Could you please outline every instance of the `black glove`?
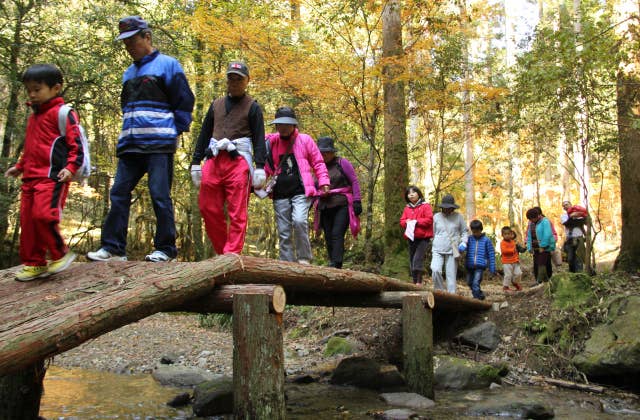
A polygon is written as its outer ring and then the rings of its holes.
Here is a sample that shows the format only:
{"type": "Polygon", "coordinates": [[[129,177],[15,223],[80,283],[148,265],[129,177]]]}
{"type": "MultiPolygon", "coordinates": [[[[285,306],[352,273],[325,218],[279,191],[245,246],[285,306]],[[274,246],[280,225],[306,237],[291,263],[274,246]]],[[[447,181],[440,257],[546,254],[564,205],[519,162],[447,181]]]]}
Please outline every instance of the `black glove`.
{"type": "Polygon", "coordinates": [[[353,206],[355,215],[358,216],[362,213],[362,205],[360,200],[358,200],[353,202],[353,206]]]}

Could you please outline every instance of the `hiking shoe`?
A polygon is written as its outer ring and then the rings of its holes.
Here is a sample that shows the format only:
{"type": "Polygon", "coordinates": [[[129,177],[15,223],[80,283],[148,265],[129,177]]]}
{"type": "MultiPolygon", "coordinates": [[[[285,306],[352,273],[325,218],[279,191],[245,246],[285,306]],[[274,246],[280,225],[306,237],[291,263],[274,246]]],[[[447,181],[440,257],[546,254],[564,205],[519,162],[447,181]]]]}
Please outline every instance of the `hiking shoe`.
{"type": "Polygon", "coordinates": [[[63,257],[57,260],[51,262],[48,266],[48,273],[53,274],[58,273],[68,268],[75,259],[76,259],[77,255],[72,251],[68,251],[63,257]]]}
{"type": "Polygon", "coordinates": [[[516,291],[520,291],[522,290],[522,286],[518,283],[512,282],[513,286],[515,287],[516,291]]]}
{"type": "Polygon", "coordinates": [[[145,261],[156,262],[168,262],[172,260],[173,259],[163,252],[158,250],[154,250],[151,254],[146,255],[145,260],[145,261]]]}
{"type": "Polygon", "coordinates": [[[43,278],[49,276],[50,274],[47,266],[25,266],[15,274],[15,280],[23,282],[30,281],[39,278],[43,278]]]}
{"type": "Polygon", "coordinates": [[[111,253],[104,248],[100,248],[100,249],[94,252],[87,252],[87,258],[92,261],[127,261],[127,256],[118,256],[111,253]]]}
{"type": "Polygon", "coordinates": [[[503,286],[503,292],[507,293],[513,291],[507,286],[503,286]]]}
{"type": "Polygon", "coordinates": [[[304,265],[310,265],[310,261],[305,259],[301,259],[297,261],[299,262],[297,263],[304,265]]]}

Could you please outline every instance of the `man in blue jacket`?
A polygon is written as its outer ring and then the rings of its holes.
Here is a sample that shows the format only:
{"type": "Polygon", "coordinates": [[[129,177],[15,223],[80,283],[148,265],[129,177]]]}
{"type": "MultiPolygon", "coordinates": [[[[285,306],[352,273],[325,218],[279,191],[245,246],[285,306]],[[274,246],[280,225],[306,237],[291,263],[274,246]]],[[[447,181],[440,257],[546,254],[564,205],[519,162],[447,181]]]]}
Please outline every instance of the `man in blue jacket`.
{"type": "Polygon", "coordinates": [[[147,173],[149,190],[157,220],[154,241],[155,250],[146,256],[145,260],[155,262],[169,261],[177,256],[174,211],[170,193],[173,175],[173,160],[177,145],[177,137],[188,130],[191,123],[194,98],[181,65],[175,58],[160,53],[152,44],[152,34],[147,22],[138,16],[129,16],[119,20],[119,35],[117,39],[122,41],[133,62],[124,72],[121,96],[121,106],[123,113],[123,123],[117,146],[118,163],[114,183],[110,191],[111,207],[103,225],[100,250],[86,254],[88,258],[95,261],[126,260],[126,242],[132,191],[143,176],[147,173]]]}
{"type": "Polygon", "coordinates": [[[472,220],[469,225],[472,235],[468,237],[468,241],[466,249],[466,257],[465,261],[467,285],[472,289],[473,297],[480,300],[484,300],[485,296],[480,287],[484,270],[488,268],[491,274],[495,275],[496,271],[495,258],[495,251],[492,242],[483,232],[483,225],[481,221],[477,220],[472,220]]]}

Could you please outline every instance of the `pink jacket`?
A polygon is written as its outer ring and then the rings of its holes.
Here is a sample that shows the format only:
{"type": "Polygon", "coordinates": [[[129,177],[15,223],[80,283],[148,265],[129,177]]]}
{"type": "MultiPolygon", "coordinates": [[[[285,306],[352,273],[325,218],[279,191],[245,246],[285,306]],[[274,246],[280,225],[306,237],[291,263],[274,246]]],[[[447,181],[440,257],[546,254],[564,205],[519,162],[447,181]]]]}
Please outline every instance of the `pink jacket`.
{"type": "MultiPolygon", "coordinates": [[[[305,191],[305,195],[309,197],[316,195],[316,189],[314,175],[317,178],[319,187],[330,185],[330,181],[327,169],[321,154],[316,144],[310,135],[299,133],[297,127],[291,137],[291,139],[295,139],[292,151],[296,160],[302,179],[305,191]]],[[[280,155],[286,153],[290,143],[280,139],[279,133],[271,133],[266,135],[266,140],[268,144],[268,149],[271,156],[267,158],[267,163],[264,168],[267,176],[273,175],[279,166],[280,155]],[[268,162],[273,161],[273,168],[268,162]]]]}

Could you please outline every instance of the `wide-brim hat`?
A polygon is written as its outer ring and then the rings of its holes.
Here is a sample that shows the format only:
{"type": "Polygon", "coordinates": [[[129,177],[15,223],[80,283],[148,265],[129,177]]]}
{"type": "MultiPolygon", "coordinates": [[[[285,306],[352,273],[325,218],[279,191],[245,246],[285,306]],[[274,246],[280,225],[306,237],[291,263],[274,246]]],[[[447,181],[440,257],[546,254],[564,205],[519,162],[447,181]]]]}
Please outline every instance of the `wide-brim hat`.
{"type": "Polygon", "coordinates": [[[142,30],[150,28],[149,27],[147,22],[139,16],[129,16],[122,18],[119,22],[119,36],[115,39],[122,40],[131,37],[136,34],[142,30]]]}
{"type": "Polygon", "coordinates": [[[447,194],[443,196],[440,204],[438,204],[438,207],[443,208],[451,208],[456,209],[460,207],[456,204],[455,205],[455,200],[453,196],[451,194],[447,194]]]}
{"type": "Polygon", "coordinates": [[[337,150],[334,145],[334,139],[330,137],[326,136],[322,137],[320,137],[317,142],[318,148],[320,152],[333,152],[333,153],[337,152],[337,150]]]}
{"type": "Polygon", "coordinates": [[[275,119],[269,123],[272,125],[275,124],[279,124],[298,125],[298,121],[297,121],[295,113],[293,109],[289,107],[285,106],[278,108],[275,114],[275,119]]]}

